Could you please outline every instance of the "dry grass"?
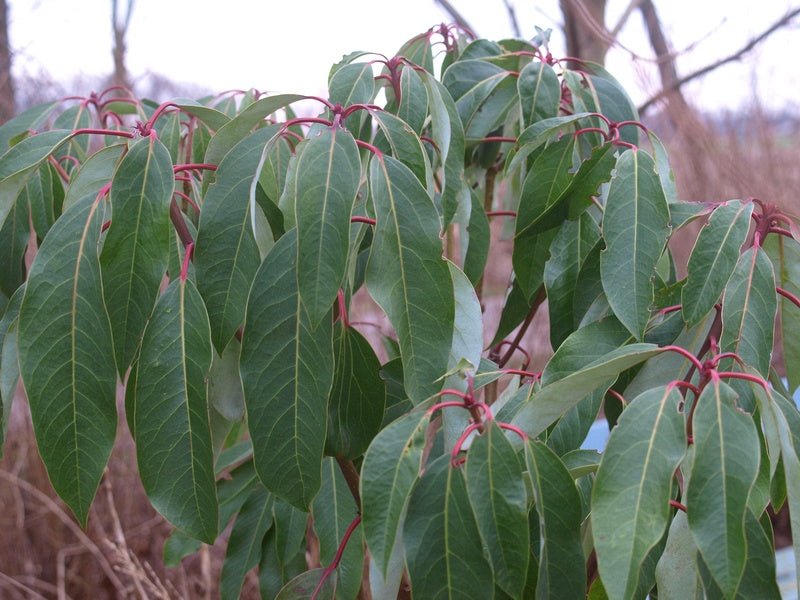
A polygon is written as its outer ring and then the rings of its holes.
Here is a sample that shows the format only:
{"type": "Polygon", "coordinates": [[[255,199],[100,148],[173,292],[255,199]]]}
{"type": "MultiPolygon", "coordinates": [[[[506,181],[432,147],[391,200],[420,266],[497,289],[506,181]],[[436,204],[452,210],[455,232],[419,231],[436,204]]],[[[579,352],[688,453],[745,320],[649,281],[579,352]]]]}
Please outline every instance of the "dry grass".
{"type": "MultiPolygon", "coordinates": [[[[88,529],[82,533],[51,489],[37,451],[25,400],[21,393],[16,398],[4,457],[0,464],[0,575],[0,598],[17,599],[42,598],[217,598],[213,583],[219,576],[225,543],[225,535],[214,546],[186,559],[178,569],[166,569],[161,559],[163,543],[171,528],[149,505],[138,480],[133,443],[124,423],[120,424],[118,441],[90,516],[88,529]]],[[[795,192],[800,189],[800,146],[797,128],[777,127],[756,109],[749,118],[735,127],[713,128],[687,113],[676,127],[662,125],[657,131],[670,149],[680,195],[688,199],[713,200],[752,196],[779,203],[791,212],[800,212],[795,192]]],[[[496,292],[486,296],[487,339],[493,334],[502,305],[502,294],[511,272],[510,241],[501,239],[499,224],[494,224],[491,277],[485,287],[496,292]]],[[[523,343],[533,357],[532,369],[541,368],[551,352],[548,341],[546,310],[535,319],[523,343]]],[[[351,319],[373,320],[375,313],[367,297],[359,295],[351,319]]],[[[679,255],[687,256],[694,238],[691,231],[673,242],[679,255]]],[[[378,320],[377,327],[359,327],[375,344],[379,343],[378,331],[389,332],[388,323],[378,320]]],[[[243,597],[257,597],[254,579],[247,580],[243,597]]]]}

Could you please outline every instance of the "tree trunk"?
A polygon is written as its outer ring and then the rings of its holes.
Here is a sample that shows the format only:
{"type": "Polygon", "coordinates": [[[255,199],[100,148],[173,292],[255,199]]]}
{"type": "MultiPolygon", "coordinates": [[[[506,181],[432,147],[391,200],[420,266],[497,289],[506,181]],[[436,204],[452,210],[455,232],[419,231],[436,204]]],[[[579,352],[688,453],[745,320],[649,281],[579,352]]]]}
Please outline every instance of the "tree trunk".
{"type": "Polygon", "coordinates": [[[6,0],[0,0],[0,122],[5,122],[14,116],[15,112],[15,95],[12,75],[11,70],[12,61],[8,33],[8,9],[6,0]]]}
{"type": "Polygon", "coordinates": [[[559,0],[564,20],[564,29],[567,45],[567,54],[573,57],[598,63],[603,65],[609,45],[605,24],[605,16],[606,0],[559,0]]]}

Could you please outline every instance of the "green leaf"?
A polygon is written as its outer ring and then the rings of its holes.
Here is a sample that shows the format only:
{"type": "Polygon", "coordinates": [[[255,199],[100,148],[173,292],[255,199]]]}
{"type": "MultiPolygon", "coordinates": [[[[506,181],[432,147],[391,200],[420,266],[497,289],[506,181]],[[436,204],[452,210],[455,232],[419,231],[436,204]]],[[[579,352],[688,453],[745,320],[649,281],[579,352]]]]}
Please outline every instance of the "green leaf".
{"type": "Polygon", "coordinates": [[[371,62],[353,63],[341,67],[331,76],[328,83],[329,99],[332,104],[339,104],[343,107],[347,107],[353,104],[368,104],[372,102],[376,91],[373,71],[371,62]]]}
{"type": "Polygon", "coordinates": [[[259,563],[263,539],[273,523],[273,501],[269,492],[258,484],[252,490],[239,511],[230,534],[220,577],[220,596],[223,600],[239,598],[241,590],[246,574],[259,563]]]}
{"type": "Polygon", "coordinates": [[[745,518],[749,493],[758,472],[760,451],[758,438],[752,418],[735,407],[736,394],[728,384],[712,380],[698,399],[693,419],[694,453],[686,496],[687,511],[690,528],[697,546],[714,579],[726,597],[734,597],[739,587],[746,561],[745,518]]]}
{"type": "Polygon", "coordinates": [[[210,371],[208,385],[209,404],[228,421],[240,421],[243,417],[245,412],[243,391],[238,369],[241,345],[237,340],[232,340],[228,345],[221,356],[214,353],[210,371]]]}
{"type": "Polygon", "coordinates": [[[400,78],[400,88],[401,96],[396,111],[397,116],[410,126],[413,131],[418,134],[422,132],[426,116],[428,112],[428,96],[420,75],[410,66],[404,66],[401,71],[400,78]]]}
{"type": "Polygon", "coordinates": [[[171,229],[169,212],[174,188],[174,178],[171,159],[165,146],[156,137],[148,136],[132,145],[120,163],[113,178],[110,195],[112,210],[112,222],[104,243],[101,258],[105,299],[111,322],[118,371],[122,377],[133,360],[140,343],[147,320],[153,310],[168,263],[171,229]]]}
{"type": "Polygon", "coordinates": [[[182,98],[173,100],[172,101],[180,110],[193,116],[206,125],[210,129],[215,131],[219,130],[231,120],[231,118],[219,110],[204,105],[194,100],[182,98]]]}
{"type": "Polygon", "coordinates": [[[57,129],[41,133],[24,139],[12,147],[0,157],[0,226],[4,223],[19,193],[24,186],[28,178],[60,145],[72,136],[72,131],[57,129]]]}
{"type": "Polygon", "coordinates": [[[260,478],[268,490],[299,508],[307,508],[320,486],[321,466],[327,423],[327,405],[334,374],[332,338],[332,320],[329,315],[313,330],[305,307],[301,301],[297,287],[297,235],[290,230],[277,242],[255,275],[247,307],[240,362],[240,366],[250,433],[253,440],[255,465],[260,478]]]}
{"type": "Polygon", "coordinates": [[[658,589],[659,597],[668,600],[685,598],[689,600],[703,600],[704,596],[701,589],[697,563],[697,550],[690,532],[686,513],[678,512],[672,520],[665,548],[656,568],[656,584],[658,589]]]}
{"type": "Polygon", "coordinates": [[[559,223],[548,218],[555,209],[569,187],[573,177],[572,173],[575,148],[575,137],[566,134],[563,138],[547,146],[534,162],[524,182],[517,215],[515,237],[540,233],[559,223]]]}
{"type": "Polygon", "coordinates": [[[0,457],[2,456],[5,437],[8,426],[13,398],[16,390],[19,377],[18,346],[18,319],[21,303],[25,289],[24,284],[14,294],[9,301],[0,320],[0,457]]]}
{"type": "Polygon", "coordinates": [[[541,388],[531,400],[522,405],[511,422],[523,429],[528,436],[535,438],[560,417],[576,405],[587,395],[610,379],[615,378],[622,372],[660,353],[660,349],[651,344],[638,343],[620,347],[577,371],[541,388]]]}
{"type": "Polygon", "coordinates": [[[110,181],[118,163],[127,145],[122,143],[102,148],[96,152],[85,161],[76,172],[72,173],[69,184],[66,190],[63,202],[63,210],[65,211],[72,205],[83,199],[89,198],[94,199],[104,185],[110,181]]]}
{"type": "Polygon", "coordinates": [[[138,361],[135,394],[135,426],[139,471],[144,487],[153,506],[173,524],[207,543],[213,543],[218,531],[217,502],[208,411],[206,380],[211,365],[212,355],[208,318],[201,297],[191,281],[178,279],[172,282],[160,299],[145,331],[138,361]]]}
{"type": "Polygon", "coordinates": [[[627,151],[617,159],[616,174],[610,184],[602,226],[606,247],[602,254],[600,263],[603,288],[614,313],[638,339],[642,339],[650,314],[649,309],[653,299],[653,279],[657,263],[665,246],[669,231],[669,214],[666,199],[656,172],[654,160],[643,151],[627,151]]]}
{"type": "Polygon", "coordinates": [[[217,169],[215,182],[207,191],[201,212],[194,259],[198,287],[207,307],[212,329],[212,339],[218,352],[222,352],[243,322],[250,285],[261,261],[250,220],[249,190],[258,176],[259,166],[265,146],[271,143],[277,130],[273,128],[262,128],[244,139],[229,152],[217,169]]]}
{"type": "MultiPolygon", "coordinates": [[[[558,232],[558,228],[554,228],[536,235],[524,235],[515,239],[512,251],[512,262],[514,269],[515,281],[523,293],[529,308],[543,282],[545,265],[550,256],[550,247],[558,232]]],[[[522,314],[520,321],[528,313],[526,309],[522,314]]],[[[519,321],[510,329],[515,328],[519,321]]],[[[511,295],[506,303],[511,300],[511,295]]]]}
{"type": "Polygon", "coordinates": [[[391,423],[378,434],[366,452],[361,469],[360,490],[362,499],[363,529],[370,553],[382,573],[386,575],[407,502],[421,469],[428,418],[426,413],[412,412],[391,423]]]}
{"type": "Polygon", "coordinates": [[[104,204],[87,198],[75,204],[56,222],[41,246],[30,270],[27,286],[20,311],[19,334],[20,370],[28,397],[39,450],[55,490],[62,497],[81,523],[85,525],[90,505],[114,442],[117,424],[115,400],[116,392],[116,370],[110,324],[105,308],[98,252],[104,204]]]}
{"type": "Polygon", "coordinates": [[[7,121],[0,126],[0,154],[5,152],[9,149],[12,139],[30,130],[37,130],[48,118],[56,107],[60,106],[61,102],[51,102],[41,104],[31,107],[7,121]]]}
{"type": "Polygon", "coordinates": [[[527,161],[529,156],[544,145],[549,140],[555,138],[559,135],[574,130],[577,122],[590,116],[586,113],[578,113],[571,115],[544,119],[535,123],[524,129],[517,139],[517,151],[510,154],[506,162],[505,172],[510,173],[520,169],[527,161]]]}
{"type": "MultiPolygon", "coordinates": [[[[320,562],[326,566],[332,563],[347,529],[358,513],[358,508],[341,472],[333,458],[326,458],[323,463],[322,485],[312,504],[312,513],[314,528],[320,543],[320,562]]],[[[362,532],[358,528],[348,541],[336,570],[337,575],[336,600],[354,600],[358,594],[364,569],[364,561],[365,557],[362,532]]]]}
{"type": "Polygon", "coordinates": [[[417,177],[422,185],[432,192],[433,184],[430,165],[427,156],[419,138],[409,126],[401,120],[388,112],[377,111],[372,117],[380,130],[380,135],[376,137],[375,144],[381,149],[389,153],[408,167],[417,177]]]}
{"type": "Polygon", "coordinates": [[[467,455],[466,472],[467,491],[484,545],[488,548],[495,583],[513,598],[521,597],[526,580],[529,550],[528,527],[528,507],[526,491],[522,475],[522,466],[513,447],[499,427],[490,421],[483,434],[473,439],[467,455]]]}
{"type": "Polygon", "coordinates": [[[339,321],[334,329],[335,374],[328,405],[328,426],[325,449],[326,454],[354,459],[362,455],[381,428],[386,402],[386,388],[379,374],[381,365],[368,341],[355,329],[343,326],[339,321]]]}
{"type": "Polygon", "coordinates": [[[262,98],[248,106],[232,119],[219,129],[211,139],[205,152],[204,162],[219,165],[227,153],[240,141],[245,138],[254,127],[261,124],[266,117],[285,107],[307,97],[302,95],[290,94],[279,94],[262,98]]]}
{"type": "Polygon", "coordinates": [[[586,586],[586,570],[583,550],[581,544],[581,513],[580,500],[572,478],[564,465],[550,449],[538,441],[531,441],[525,445],[525,457],[533,488],[533,495],[540,526],[540,547],[536,597],[541,599],[555,597],[569,599],[584,598],[586,586]]]}
{"type": "Polygon", "coordinates": [[[550,343],[553,348],[558,348],[561,344],[574,330],[573,317],[574,294],[580,268],[591,250],[599,242],[600,232],[594,221],[588,214],[576,221],[567,221],[559,229],[550,247],[550,257],[545,265],[543,280],[547,294],[550,329],[550,343]]]}
{"type": "Polygon", "coordinates": [[[462,262],[464,272],[472,284],[476,285],[481,280],[487,262],[491,236],[489,222],[483,207],[476,193],[471,191],[471,209],[468,224],[460,230],[462,253],[462,262]]]}
{"type": "MultiPolygon", "coordinates": [[[[771,261],[775,271],[776,285],[796,296],[800,296],[800,245],[794,240],[777,234],[767,236],[763,247],[771,261]]],[[[778,309],[783,356],[789,391],[794,392],[800,385],[800,336],[796,335],[800,328],[800,309],[790,300],[781,295],[778,304],[778,309]]]]}
{"type": "Polygon", "coordinates": [[[725,288],[722,310],[722,332],[720,344],[722,352],[735,352],[745,363],[754,367],[763,375],[768,375],[772,352],[775,316],[777,309],[777,302],[772,264],[764,251],[758,247],[752,247],[742,254],[725,288]]]}
{"type": "Polygon", "coordinates": [[[403,532],[407,568],[414,594],[420,598],[435,600],[440,599],[484,599],[493,597],[493,578],[491,569],[482,551],[480,534],[469,501],[462,469],[450,467],[450,455],[443,455],[428,465],[424,474],[414,489],[409,504],[403,532]]]}
{"type": "Polygon", "coordinates": [[[371,295],[384,311],[397,331],[403,363],[405,388],[410,398],[417,403],[437,392],[441,387],[440,376],[446,372],[452,337],[452,327],[455,311],[453,290],[447,265],[441,257],[442,248],[438,235],[438,219],[432,202],[411,171],[396,159],[385,155],[382,160],[373,159],[370,166],[370,187],[377,220],[366,276],[366,285],[371,295]]]}
{"type": "Polygon", "coordinates": [[[316,327],[330,310],[345,276],[349,246],[350,218],[361,178],[361,165],[358,147],[349,132],[340,128],[325,128],[317,135],[298,145],[290,173],[280,205],[285,217],[291,212],[297,227],[297,277],[300,296],[307,309],[312,327],[316,327]]]}
{"type": "Polygon", "coordinates": [[[546,118],[552,118],[557,116],[561,95],[560,83],[556,74],[552,67],[544,63],[536,61],[528,64],[520,71],[517,81],[518,94],[522,108],[523,125],[527,127],[546,118]]]}
{"type": "Polygon", "coordinates": [[[714,307],[734,270],[739,252],[748,232],[753,204],[736,201],[730,201],[719,206],[712,214],[707,224],[701,229],[688,263],[688,277],[683,289],[681,298],[683,318],[690,327],[696,325],[714,307]]]}
{"type": "Polygon", "coordinates": [[[684,416],[678,411],[683,399],[677,388],[667,386],[650,390],[635,398],[624,411],[611,435],[601,461],[592,492],[592,531],[601,576],[608,594],[616,598],[634,598],[639,583],[643,560],[661,540],[671,520],[672,512],[670,505],[673,475],[681,462],[686,448],[684,416]]]}
{"type": "Polygon", "coordinates": [[[30,211],[28,198],[27,185],[20,192],[4,222],[0,228],[0,291],[7,296],[11,296],[25,280],[26,270],[25,260],[30,234],[30,211]]]}

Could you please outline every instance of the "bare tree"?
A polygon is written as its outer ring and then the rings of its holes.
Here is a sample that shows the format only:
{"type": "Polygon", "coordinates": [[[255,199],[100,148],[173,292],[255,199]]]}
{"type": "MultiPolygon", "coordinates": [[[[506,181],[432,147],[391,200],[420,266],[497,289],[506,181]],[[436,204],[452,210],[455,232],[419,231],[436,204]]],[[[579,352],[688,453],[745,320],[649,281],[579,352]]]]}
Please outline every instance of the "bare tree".
{"type": "Polygon", "coordinates": [[[4,122],[14,116],[15,112],[15,94],[11,70],[12,58],[9,41],[8,30],[8,9],[6,0],[0,0],[0,122],[4,122]]]}
{"type": "Polygon", "coordinates": [[[111,0],[112,11],[113,55],[114,69],[112,77],[112,84],[122,86],[129,89],[131,87],[125,61],[127,47],[126,46],[126,37],[130,23],[134,4],[134,0],[127,0],[124,15],[121,14],[120,7],[121,0],[111,0]]]}

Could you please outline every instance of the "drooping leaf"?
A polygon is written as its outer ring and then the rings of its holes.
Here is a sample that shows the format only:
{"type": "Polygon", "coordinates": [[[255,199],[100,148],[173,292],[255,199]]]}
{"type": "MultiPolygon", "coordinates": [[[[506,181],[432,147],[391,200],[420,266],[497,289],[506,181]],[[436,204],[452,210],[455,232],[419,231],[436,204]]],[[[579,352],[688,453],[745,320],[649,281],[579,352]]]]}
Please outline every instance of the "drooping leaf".
{"type": "Polygon", "coordinates": [[[422,185],[432,191],[433,182],[431,175],[431,169],[424,149],[420,140],[407,124],[390,113],[377,111],[373,118],[381,132],[376,137],[375,144],[382,150],[388,152],[407,166],[417,177],[422,185]]]}
{"type": "Polygon", "coordinates": [[[742,203],[738,201],[732,201],[721,205],[713,212],[707,224],[701,229],[688,263],[688,278],[681,297],[683,318],[690,327],[697,324],[710,311],[718,300],[735,267],[737,258],[748,231],[753,203],[742,203]]]}
{"type": "Polygon", "coordinates": [[[156,137],[148,136],[132,145],[120,163],[113,178],[110,194],[112,222],[104,243],[101,258],[104,292],[112,328],[118,372],[123,376],[133,360],[140,343],[147,320],[153,310],[162,280],[167,269],[171,231],[169,211],[174,187],[171,158],[165,146],[156,137]]]}
{"type": "MultiPolygon", "coordinates": [[[[514,268],[515,282],[519,287],[530,306],[542,284],[545,266],[550,256],[550,247],[559,229],[554,228],[536,235],[524,235],[515,239],[512,254],[512,263],[514,268]]],[[[529,311],[525,310],[522,317],[529,311]]],[[[511,329],[516,326],[517,322],[511,329]]]]}
{"type": "Polygon", "coordinates": [[[73,204],[84,198],[95,198],[103,186],[109,182],[119,160],[126,148],[126,144],[115,144],[101,149],[90,156],[71,177],[63,202],[63,210],[65,211],[73,204]]]}
{"type": "Polygon", "coordinates": [[[408,571],[414,593],[421,598],[438,599],[484,599],[493,597],[493,580],[491,568],[482,551],[480,534],[469,501],[463,471],[450,465],[449,455],[443,455],[428,465],[423,476],[412,493],[403,530],[403,538],[408,571]]]}
{"type": "Polygon", "coordinates": [[[19,374],[18,349],[18,319],[21,303],[25,289],[24,284],[14,294],[9,301],[0,320],[0,456],[2,456],[6,431],[8,427],[13,397],[16,390],[19,374]]]}
{"type": "Polygon", "coordinates": [[[368,341],[356,330],[337,323],[334,335],[335,371],[334,381],[329,400],[328,415],[328,427],[326,441],[326,454],[351,458],[356,458],[362,455],[380,429],[386,404],[386,388],[379,374],[381,366],[368,341]]]}
{"type": "Polygon", "coordinates": [[[240,367],[250,433],[254,443],[254,460],[259,477],[267,489],[295,506],[306,509],[319,488],[327,422],[327,405],[334,374],[331,317],[326,317],[313,329],[306,309],[299,296],[297,284],[297,239],[294,230],[285,234],[275,245],[255,275],[248,302],[241,350],[240,367]]]}
{"type": "Polygon", "coordinates": [[[212,339],[218,352],[222,352],[244,320],[246,302],[251,283],[260,263],[260,255],[251,225],[248,193],[258,175],[259,166],[265,146],[271,142],[276,132],[275,128],[263,128],[242,140],[226,156],[217,169],[215,183],[210,186],[205,196],[201,212],[194,259],[198,287],[207,307],[212,329],[212,339]]]}
{"type": "Polygon", "coordinates": [[[361,469],[360,489],[362,500],[363,530],[372,558],[385,576],[387,571],[406,505],[414,485],[419,477],[428,418],[426,414],[412,412],[391,423],[378,434],[366,452],[361,469]]]}
{"type": "Polygon", "coordinates": [[[392,157],[386,156],[381,160],[373,159],[370,166],[370,187],[377,219],[366,277],[367,289],[387,315],[397,331],[403,363],[405,388],[410,398],[417,403],[438,391],[442,385],[436,380],[446,372],[452,336],[452,325],[455,311],[453,289],[447,265],[441,257],[441,245],[438,235],[438,217],[430,199],[409,169],[392,157]]]}
{"type": "Polygon", "coordinates": [[[10,297],[20,286],[25,281],[26,269],[25,260],[30,234],[30,210],[26,185],[20,192],[4,222],[0,228],[0,291],[10,297]]]}
{"type": "Polygon", "coordinates": [[[269,492],[260,485],[256,485],[246,498],[237,516],[230,534],[220,577],[220,597],[224,600],[234,600],[240,597],[240,593],[246,574],[259,563],[263,538],[273,523],[273,501],[269,492]]]}
{"type": "Polygon", "coordinates": [[[60,106],[60,102],[49,102],[36,105],[24,111],[3,123],[0,127],[0,154],[5,152],[9,149],[12,138],[13,139],[29,130],[37,130],[42,123],[46,121],[56,107],[60,106]]]}
{"type": "MultiPolygon", "coordinates": [[[[800,245],[795,240],[779,235],[768,235],[763,247],[771,261],[775,272],[775,279],[778,286],[796,296],[800,296],[800,245]]],[[[789,391],[793,393],[800,385],[800,336],[796,335],[800,328],[800,309],[785,297],[781,296],[778,303],[778,309],[783,356],[789,391]]]]}
{"type": "MultiPolygon", "coordinates": [[[[349,489],[342,473],[333,458],[326,458],[323,463],[322,485],[312,504],[312,513],[314,528],[320,543],[320,561],[325,567],[332,563],[346,531],[358,513],[358,508],[349,489]]],[[[337,600],[355,600],[360,588],[364,567],[364,552],[362,531],[358,527],[350,537],[336,569],[337,581],[335,596],[337,600]]]]}
{"type": "Polygon", "coordinates": [[[420,134],[424,125],[425,117],[428,113],[428,96],[424,85],[419,75],[411,66],[404,66],[401,71],[400,78],[400,87],[401,97],[396,109],[397,116],[410,126],[415,133],[420,134]]]}
{"type": "Polygon", "coordinates": [[[297,277],[300,297],[308,312],[312,327],[316,326],[330,310],[344,279],[349,247],[350,218],[361,178],[361,163],[357,145],[349,132],[340,128],[325,128],[317,135],[298,145],[293,164],[280,204],[285,217],[290,212],[297,227],[297,277]]]}
{"type": "Polygon", "coordinates": [[[542,62],[534,61],[525,66],[520,72],[517,83],[519,97],[522,108],[523,124],[526,127],[544,119],[556,117],[561,97],[561,92],[559,80],[553,68],[542,62]]]}
{"type": "Polygon", "coordinates": [[[735,352],[745,363],[754,367],[763,375],[768,375],[773,345],[774,322],[777,309],[777,301],[773,269],[770,261],[765,252],[759,247],[753,247],[742,254],[725,288],[722,310],[722,332],[720,344],[722,352],[735,352]]]}
{"type": "Polygon", "coordinates": [[[649,310],[653,299],[653,280],[656,265],[665,245],[669,231],[669,214],[666,199],[657,174],[653,158],[643,151],[626,151],[617,159],[616,174],[611,183],[607,198],[602,227],[606,248],[601,255],[600,267],[603,286],[608,301],[617,317],[638,339],[642,339],[650,314],[649,310]]]}
{"type": "Polygon", "coordinates": [[[337,586],[337,577],[335,572],[330,574],[320,587],[320,581],[326,569],[320,568],[316,568],[300,574],[295,577],[285,585],[275,597],[275,600],[334,600],[337,586]]]}
{"type": "Polygon", "coordinates": [[[238,341],[232,340],[226,348],[222,355],[214,354],[209,374],[208,386],[209,404],[228,421],[240,421],[244,415],[244,399],[241,381],[238,368],[241,346],[238,341]]]}
{"type": "Polygon", "coordinates": [[[690,600],[703,600],[703,595],[697,565],[697,550],[689,528],[686,513],[678,512],[672,520],[665,548],[656,568],[656,584],[658,588],[659,597],[668,600],[677,600],[681,598],[686,598],[690,600]]]}
{"type": "Polygon", "coordinates": [[[353,104],[370,104],[375,96],[375,85],[372,65],[368,62],[352,63],[341,67],[331,76],[328,83],[329,99],[332,104],[339,104],[345,108],[353,104]]]}
{"type": "Polygon", "coordinates": [[[726,597],[734,597],[739,587],[746,561],[745,520],[748,496],[758,471],[760,450],[758,438],[752,418],[735,407],[736,394],[728,384],[712,380],[698,399],[693,419],[694,453],[686,496],[686,502],[689,525],[696,544],[715,581],[726,597]]]}
{"type": "Polygon", "coordinates": [[[19,317],[20,370],[28,398],[39,449],[53,486],[83,525],[86,521],[90,505],[115,439],[117,422],[115,402],[116,370],[110,324],[104,302],[98,250],[100,239],[104,205],[93,199],[87,198],[74,204],[55,224],[41,246],[31,267],[19,317]]]}
{"type": "Polygon", "coordinates": [[[463,271],[473,285],[477,285],[478,281],[482,278],[488,257],[490,242],[490,229],[488,219],[481,203],[474,191],[471,194],[471,209],[468,224],[460,230],[461,239],[463,271]]]}
{"type": "Polygon", "coordinates": [[[542,598],[557,597],[567,599],[584,598],[586,586],[586,572],[580,532],[581,518],[580,500],[572,478],[564,465],[550,449],[538,441],[530,441],[525,446],[525,458],[533,487],[535,507],[539,517],[540,537],[539,563],[536,596],[542,598]]]}
{"type": "Polygon", "coordinates": [[[676,387],[663,387],[650,390],[635,398],[624,411],[612,433],[604,452],[592,491],[592,528],[599,569],[606,590],[612,598],[633,598],[640,581],[643,560],[662,538],[669,525],[672,510],[669,505],[673,476],[683,457],[686,445],[683,415],[678,410],[683,399],[676,387]]]}
{"type": "Polygon", "coordinates": [[[179,279],[171,283],[159,300],[145,331],[138,361],[135,394],[135,426],[139,471],[144,487],[153,506],[173,524],[207,543],[213,543],[218,530],[218,513],[208,408],[206,380],[211,365],[212,355],[208,318],[201,297],[191,281],[179,279]]]}
{"type": "Polygon", "coordinates": [[[637,343],[621,347],[577,371],[541,388],[531,400],[522,405],[511,422],[524,430],[527,435],[533,438],[537,436],[564,414],[580,402],[588,394],[608,380],[615,378],[623,371],[649,359],[662,351],[652,344],[637,343]]]}
{"type": "Polygon", "coordinates": [[[231,117],[219,110],[205,105],[192,99],[179,98],[172,101],[181,111],[195,117],[213,131],[219,130],[226,124],[231,121],[231,117]]]}
{"type": "Polygon", "coordinates": [[[466,467],[466,477],[467,491],[484,545],[489,549],[488,553],[496,584],[513,598],[521,598],[527,575],[529,549],[528,528],[528,507],[526,491],[522,475],[522,465],[513,447],[498,426],[491,421],[482,434],[474,439],[468,451],[466,467]]]}

